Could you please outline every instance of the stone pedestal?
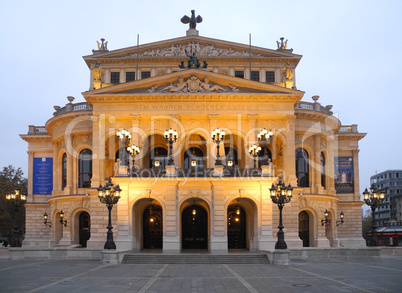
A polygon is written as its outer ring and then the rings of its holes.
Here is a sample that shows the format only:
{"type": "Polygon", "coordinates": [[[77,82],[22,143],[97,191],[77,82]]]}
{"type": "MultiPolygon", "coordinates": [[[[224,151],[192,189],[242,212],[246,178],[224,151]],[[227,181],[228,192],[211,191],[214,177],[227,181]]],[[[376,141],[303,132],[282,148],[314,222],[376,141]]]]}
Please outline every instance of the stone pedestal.
{"type": "Polygon", "coordinates": [[[288,88],[292,89],[294,85],[294,81],[290,80],[286,80],[285,83],[285,87],[288,88]]]}
{"type": "Polygon", "coordinates": [[[116,175],[123,176],[124,176],[128,174],[128,167],[124,165],[119,165],[118,174],[116,175]]]}
{"type": "Polygon", "coordinates": [[[217,165],[219,166],[214,166],[214,169],[213,176],[223,176],[223,172],[224,166],[222,165],[217,165]]]}
{"type": "Polygon", "coordinates": [[[272,167],[272,165],[262,165],[261,168],[261,172],[262,176],[273,176],[272,167]]]}
{"type": "Polygon", "coordinates": [[[290,251],[286,249],[277,249],[272,252],[272,264],[275,265],[289,265],[289,257],[290,251]]]}
{"type": "Polygon", "coordinates": [[[166,176],[175,176],[176,174],[176,169],[174,165],[170,166],[166,166],[166,176]]]}
{"type": "Polygon", "coordinates": [[[186,35],[189,36],[197,36],[199,35],[199,31],[195,29],[190,29],[186,31],[186,35]]]}

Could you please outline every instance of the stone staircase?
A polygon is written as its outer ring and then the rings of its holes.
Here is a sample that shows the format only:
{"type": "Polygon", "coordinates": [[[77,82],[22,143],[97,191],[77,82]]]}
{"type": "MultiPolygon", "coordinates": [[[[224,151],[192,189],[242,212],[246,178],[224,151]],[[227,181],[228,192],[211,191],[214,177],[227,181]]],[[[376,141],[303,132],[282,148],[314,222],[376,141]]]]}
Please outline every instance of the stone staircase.
{"type": "Polygon", "coordinates": [[[212,254],[205,253],[203,254],[193,254],[189,253],[181,254],[163,254],[155,253],[151,254],[145,253],[128,253],[123,256],[122,264],[270,264],[269,260],[266,254],[262,253],[244,253],[212,254]]]}

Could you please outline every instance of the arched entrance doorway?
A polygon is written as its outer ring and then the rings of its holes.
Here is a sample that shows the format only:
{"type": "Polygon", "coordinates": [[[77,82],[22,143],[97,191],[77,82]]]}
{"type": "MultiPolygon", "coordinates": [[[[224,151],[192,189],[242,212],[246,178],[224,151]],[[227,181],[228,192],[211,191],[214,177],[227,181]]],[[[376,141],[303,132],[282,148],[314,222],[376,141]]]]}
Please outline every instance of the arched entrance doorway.
{"type": "Polygon", "coordinates": [[[208,249],[208,222],[207,211],[203,207],[196,205],[191,205],[184,209],[182,213],[182,249],[208,249]]]}
{"type": "Polygon", "coordinates": [[[162,249],[163,245],[163,241],[162,234],[163,236],[162,217],[162,208],[157,205],[151,205],[145,209],[143,215],[143,249],[162,249]]]}
{"type": "Polygon", "coordinates": [[[309,240],[310,236],[309,229],[309,216],[307,212],[305,211],[303,211],[299,213],[299,236],[303,243],[303,247],[308,247],[310,246],[310,242],[309,240]]]}
{"type": "Polygon", "coordinates": [[[238,205],[232,205],[228,207],[227,213],[228,219],[227,223],[228,243],[228,249],[246,249],[246,215],[244,210],[238,205]]]}
{"type": "Polygon", "coordinates": [[[82,247],[87,247],[87,241],[89,240],[90,236],[90,215],[86,212],[84,211],[80,213],[79,218],[79,243],[81,246],[82,247]]]}

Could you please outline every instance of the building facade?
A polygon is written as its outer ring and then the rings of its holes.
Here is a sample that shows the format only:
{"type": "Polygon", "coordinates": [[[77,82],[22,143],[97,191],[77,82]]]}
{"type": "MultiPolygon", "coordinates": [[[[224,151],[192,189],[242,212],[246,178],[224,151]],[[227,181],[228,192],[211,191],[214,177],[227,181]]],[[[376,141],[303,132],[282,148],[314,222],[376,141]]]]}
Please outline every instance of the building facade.
{"type": "Polygon", "coordinates": [[[402,222],[402,170],[387,170],[380,173],[374,175],[370,177],[370,182],[375,188],[382,189],[385,193],[385,197],[383,201],[379,205],[375,212],[375,218],[379,226],[383,226],[388,224],[392,222],[402,222]]]}
{"type": "Polygon", "coordinates": [[[139,251],[147,248],[177,253],[189,249],[199,249],[214,253],[238,249],[260,251],[273,249],[277,238],[280,211],[271,201],[269,188],[280,179],[294,187],[293,197],[283,210],[285,238],[288,247],[360,247],[365,245],[361,230],[361,203],[359,194],[358,141],[366,135],[357,131],[357,125],[342,125],[329,106],[321,106],[316,95],[311,102],[300,101],[305,93],[296,88],[296,67],[303,56],[294,54],[282,37],[274,50],[199,36],[194,27],[183,37],[109,51],[103,38],[93,54],[83,57],[90,71],[90,89],[82,93],[86,102],[75,103],[72,96],[64,107],[55,106],[54,115],[42,126],[29,126],[28,133],[20,136],[28,143],[29,165],[29,195],[26,207],[26,237],[22,246],[78,246],[101,249],[106,241],[107,209],[98,199],[97,187],[109,178],[122,189],[121,198],[112,210],[112,225],[117,249],[139,251]],[[177,140],[169,144],[164,136],[170,130],[177,132],[177,140]],[[134,158],[126,150],[129,145],[141,149],[134,158]],[[43,225],[43,215],[46,211],[53,226],[43,225]],[[65,226],[58,220],[62,211],[67,222],[65,226]],[[217,142],[217,129],[226,134],[217,142]],[[253,144],[261,148],[259,152],[251,154],[253,144]],[[345,216],[344,224],[337,222],[342,211],[345,216]],[[321,224],[327,209],[328,217],[326,224],[321,224]],[[118,138],[124,128],[123,139],[118,138]]]}

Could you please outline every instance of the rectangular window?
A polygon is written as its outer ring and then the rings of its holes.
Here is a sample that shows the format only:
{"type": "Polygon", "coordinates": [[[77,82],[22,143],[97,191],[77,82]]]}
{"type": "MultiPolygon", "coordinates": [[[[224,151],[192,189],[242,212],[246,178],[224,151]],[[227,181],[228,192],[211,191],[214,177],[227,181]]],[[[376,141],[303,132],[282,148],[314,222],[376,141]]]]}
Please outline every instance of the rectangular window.
{"type": "Polygon", "coordinates": [[[110,78],[110,82],[113,84],[119,84],[120,80],[120,72],[111,72],[110,78]]]}
{"type": "Polygon", "coordinates": [[[266,71],[266,82],[268,83],[275,82],[275,72],[273,71],[266,71]]]}
{"type": "Polygon", "coordinates": [[[136,81],[135,80],[135,72],[126,72],[126,82],[136,81]]]}
{"type": "Polygon", "coordinates": [[[150,71],[144,71],[142,72],[141,73],[141,79],[145,79],[150,77],[151,75],[150,71]]]}
{"type": "Polygon", "coordinates": [[[242,78],[244,78],[244,71],[235,71],[235,77],[242,78]]]}
{"type": "Polygon", "coordinates": [[[251,71],[251,75],[250,79],[254,81],[258,81],[259,83],[260,79],[260,72],[258,71],[251,71]]]}

